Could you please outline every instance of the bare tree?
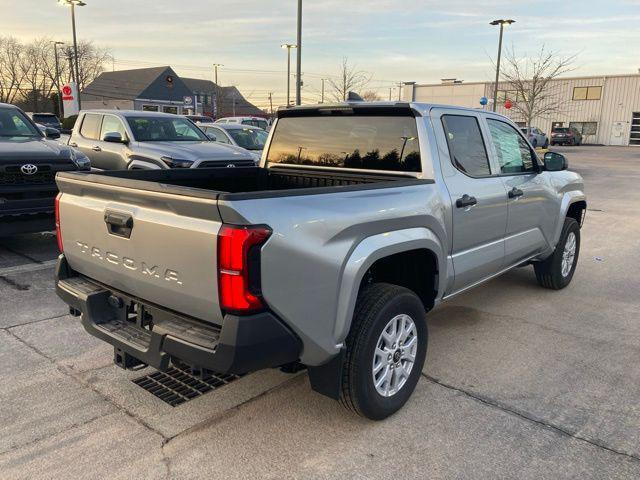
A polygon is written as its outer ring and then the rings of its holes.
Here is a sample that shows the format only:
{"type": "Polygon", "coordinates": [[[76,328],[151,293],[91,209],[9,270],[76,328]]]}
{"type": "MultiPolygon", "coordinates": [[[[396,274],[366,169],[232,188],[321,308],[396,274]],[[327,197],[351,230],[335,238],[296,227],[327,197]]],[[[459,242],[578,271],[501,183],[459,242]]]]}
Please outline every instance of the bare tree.
{"type": "Polygon", "coordinates": [[[91,41],[79,42],[78,47],[79,75],[78,83],[80,90],[84,89],[91,82],[101,73],[105,70],[105,64],[114,60],[108,48],[95,46],[91,41]]]}
{"type": "Polygon", "coordinates": [[[23,45],[13,37],[0,37],[0,102],[9,103],[13,103],[20,92],[20,87],[24,75],[23,71],[20,67],[24,49],[23,45]]]}
{"type": "Polygon", "coordinates": [[[363,92],[361,96],[365,101],[371,102],[378,101],[382,100],[382,98],[376,91],[372,90],[368,90],[364,92],[363,92]]]}
{"type": "Polygon", "coordinates": [[[513,47],[505,53],[505,67],[501,73],[504,81],[508,85],[505,90],[515,98],[510,98],[513,102],[512,109],[523,117],[529,128],[533,120],[539,117],[546,118],[562,110],[565,102],[560,95],[560,85],[552,80],[572,70],[572,65],[575,60],[576,56],[563,56],[542,46],[541,50],[533,58],[518,58],[513,47]]]}
{"type": "Polygon", "coordinates": [[[366,72],[358,70],[355,66],[349,65],[348,58],[344,56],[340,69],[339,77],[335,80],[331,79],[328,80],[331,88],[333,97],[337,101],[342,101],[346,100],[348,93],[351,91],[357,92],[363,89],[371,81],[371,75],[366,72]]]}
{"type": "MultiPolygon", "coordinates": [[[[58,71],[56,73],[55,48],[53,40],[45,37],[37,39],[28,44],[22,44],[17,40],[11,37],[0,37],[0,102],[13,103],[18,103],[29,110],[38,111],[52,108],[52,93],[59,88],[59,83],[71,81],[72,75],[73,50],[69,46],[59,57],[58,71]]],[[[90,42],[81,42],[78,46],[79,70],[79,85],[81,90],[91,82],[104,70],[105,64],[112,59],[108,49],[96,46],[90,42]]]]}

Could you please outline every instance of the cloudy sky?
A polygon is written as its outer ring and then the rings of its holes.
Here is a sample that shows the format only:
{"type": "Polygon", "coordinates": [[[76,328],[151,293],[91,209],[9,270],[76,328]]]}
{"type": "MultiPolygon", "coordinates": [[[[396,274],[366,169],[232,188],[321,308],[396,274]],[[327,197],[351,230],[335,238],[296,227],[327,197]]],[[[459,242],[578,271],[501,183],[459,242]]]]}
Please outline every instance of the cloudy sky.
{"type": "MultiPolygon", "coordinates": [[[[534,54],[542,45],[566,55],[578,54],[574,74],[607,74],[637,72],[640,66],[640,0],[304,0],[303,57],[304,101],[318,101],[321,77],[335,76],[343,57],[372,75],[370,88],[387,97],[394,81],[438,82],[440,78],[455,77],[469,81],[490,79],[497,43],[498,29],[487,24],[493,18],[512,18],[518,21],[505,32],[505,46],[514,46],[519,55],[534,54]]],[[[285,94],[286,52],[279,47],[283,42],[295,43],[296,0],[85,0],[88,5],[77,10],[78,36],[110,48],[115,58],[112,68],[122,69],[171,64],[179,74],[212,79],[212,63],[222,63],[218,78],[223,85],[237,85],[249,99],[262,106],[266,105],[268,92],[274,92],[275,103],[282,103],[285,94]]],[[[26,41],[42,36],[70,42],[70,13],[55,0],[0,0],[0,35],[12,35],[26,41]]]]}

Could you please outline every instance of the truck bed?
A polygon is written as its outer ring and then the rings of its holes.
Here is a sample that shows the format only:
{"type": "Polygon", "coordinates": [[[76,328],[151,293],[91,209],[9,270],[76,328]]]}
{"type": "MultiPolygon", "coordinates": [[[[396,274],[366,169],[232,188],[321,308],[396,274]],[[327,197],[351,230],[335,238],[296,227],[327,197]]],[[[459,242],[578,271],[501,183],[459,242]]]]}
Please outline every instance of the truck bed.
{"type": "Polygon", "coordinates": [[[63,178],[87,180],[94,183],[165,193],[223,200],[236,200],[280,196],[328,193],[338,186],[351,190],[358,189],[377,188],[387,186],[400,186],[397,182],[407,185],[426,182],[409,175],[368,173],[360,171],[354,173],[329,169],[314,169],[279,167],[266,168],[256,167],[244,167],[228,168],[215,168],[156,170],[123,170],[61,175],[63,178]]]}

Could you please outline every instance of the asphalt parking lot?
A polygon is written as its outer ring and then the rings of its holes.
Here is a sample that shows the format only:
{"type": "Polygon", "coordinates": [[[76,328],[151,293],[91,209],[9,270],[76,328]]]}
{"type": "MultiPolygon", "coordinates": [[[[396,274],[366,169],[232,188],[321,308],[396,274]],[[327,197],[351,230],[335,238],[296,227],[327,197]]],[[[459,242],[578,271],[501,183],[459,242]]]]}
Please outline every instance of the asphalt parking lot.
{"type": "Polygon", "coordinates": [[[256,373],[173,408],[131,382],[145,372],[126,372],[112,365],[112,349],[86,334],[53,291],[53,261],[57,253],[54,235],[42,234],[0,239],[0,478],[368,478],[640,478],[640,198],[640,148],[586,147],[556,148],[568,156],[571,168],[584,175],[589,202],[578,267],[572,285],[559,293],[538,288],[531,267],[519,269],[459,297],[433,311],[429,316],[430,345],[423,377],[407,407],[386,421],[376,423],[355,417],[330,400],[311,391],[305,374],[289,375],[273,370],[256,373]]]}

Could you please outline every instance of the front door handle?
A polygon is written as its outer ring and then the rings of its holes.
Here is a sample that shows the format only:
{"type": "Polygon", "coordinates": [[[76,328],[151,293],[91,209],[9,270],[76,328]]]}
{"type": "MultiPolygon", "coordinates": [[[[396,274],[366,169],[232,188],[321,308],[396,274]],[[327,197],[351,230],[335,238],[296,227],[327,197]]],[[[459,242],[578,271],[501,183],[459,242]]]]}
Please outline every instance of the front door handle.
{"type": "Polygon", "coordinates": [[[459,208],[463,208],[472,206],[477,204],[477,199],[474,197],[467,194],[464,194],[462,197],[456,200],[456,207],[459,208]]]}
{"type": "Polygon", "coordinates": [[[524,192],[521,190],[515,187],[513,187],[508,193],[508,197],[512,199],[515,198],[517,198],[524,195],[524,192]]]}
{"type": "Polygon", "coordinates": [[[75,142],[70,142],[68,145],[72,147],[78,147],[78,144],[75,142]]]}
{"type": "Polygon", "coordinates": [[[92,147],[92,150],[98,152],[100,152],[102,150],[101,147],[96,145],[97,146],[92,147]]]}

